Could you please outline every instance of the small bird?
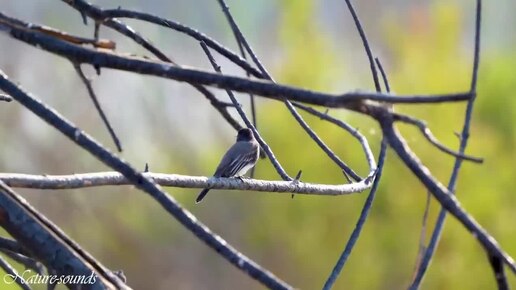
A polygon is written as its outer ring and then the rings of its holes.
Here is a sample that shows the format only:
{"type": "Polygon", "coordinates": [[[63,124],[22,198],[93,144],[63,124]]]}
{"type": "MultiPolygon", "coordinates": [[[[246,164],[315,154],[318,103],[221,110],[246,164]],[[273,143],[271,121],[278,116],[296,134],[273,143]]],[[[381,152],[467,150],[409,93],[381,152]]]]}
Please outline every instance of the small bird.
{"type": "MultiPolygon", "coordinates": [[[[213,176],[214,177],[240,177],[255,165],[259,157],[259,145],[254,137],[251,129],[245,128],[239,130],[237,136],[236,143],[232,145],[224,155],[213,176]]],[[[205,196],[208,193],[209,189],[205,189],[201,191],[196,199],[196,203],[199,203],[205,196]]]]}

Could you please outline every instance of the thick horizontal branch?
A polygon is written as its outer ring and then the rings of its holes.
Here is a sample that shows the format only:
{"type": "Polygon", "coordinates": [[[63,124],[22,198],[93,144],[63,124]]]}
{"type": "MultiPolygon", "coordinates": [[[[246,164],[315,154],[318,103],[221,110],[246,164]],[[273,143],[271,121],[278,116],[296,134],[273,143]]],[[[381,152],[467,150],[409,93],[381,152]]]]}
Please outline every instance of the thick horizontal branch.
{"type": "MultiPolygon", "coordinates": [[[[255,80],[239,77],[222,75],[197,69],[175,66],[169,63],[160,62],[87,48],[72,44],[39,32],[22,29],[5,21],[0,21],[0,30],[5,31],[14,38],[48,51],[81,63],[88,63],[96,66],[116,69],[157,76],[195,84],[211,86],[247,93],[251,93],[275,99],[294,101],[329,107],[345,107],[351,103],[364,100],[371,100],[392,103],[435,103],[464,101],[471,98],[471,92],[437,95],[418,95],[402,96],[389,94],[366,92],[352,92],[338,95],[312,91],[274,83],[269,81],[255,80]]],[[[10,19],[0,13],[0,20],[10,19]]]]}
{"type": "MultiPolygon", "coordinates": [[[[165,174],[148,172],[142,174],[151,179],[156,183],[162,186],[189,188],[208,188],[217,189],[274,192],[278,192],[319,195],[339,195],[357,193],[368,189],[372,184],[373,176],[364,179],[363,181],[355,183],[338,185],[333,185],[306,183],[299,181],[272,181],[252,179],[224,178],[211,178],[196,176],[192,176],[173,174],[165,174]]],[[[133,184],[118,172],[99,172],[97,173],[90,173],[67,175],[36,175],[9,173],[0,173],[0,179],[11,187],[43,189],[70,189],[114,185],[128,185],[133,184]]]]}

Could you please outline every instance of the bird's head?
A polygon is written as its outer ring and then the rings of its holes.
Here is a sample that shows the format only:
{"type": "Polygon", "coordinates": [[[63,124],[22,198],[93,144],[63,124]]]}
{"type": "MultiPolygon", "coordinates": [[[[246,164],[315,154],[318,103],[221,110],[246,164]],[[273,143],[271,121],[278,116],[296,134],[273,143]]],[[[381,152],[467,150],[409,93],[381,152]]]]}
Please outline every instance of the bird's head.
{"type": "Polygon", "coordinates": [[[237,138],[237,142],[242,141],[252,141],[254,138],[253,134],[251,129],[247,128],[243,128],[238,131],[237,138]]]}

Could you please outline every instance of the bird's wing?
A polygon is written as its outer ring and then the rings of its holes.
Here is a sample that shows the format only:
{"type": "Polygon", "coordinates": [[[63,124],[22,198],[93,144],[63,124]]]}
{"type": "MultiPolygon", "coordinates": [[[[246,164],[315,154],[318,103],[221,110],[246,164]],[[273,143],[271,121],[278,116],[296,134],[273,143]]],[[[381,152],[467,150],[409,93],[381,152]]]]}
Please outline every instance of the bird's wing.
{"type": "Polygon", "coordinates": [[[257,159],[257,154],[258,146],[253,142],[237,142],[229,149],[223,157],[214,175],[216,177],[232,177],[236,175],[243,168],[250,163],[255,163],[257,159]]]}

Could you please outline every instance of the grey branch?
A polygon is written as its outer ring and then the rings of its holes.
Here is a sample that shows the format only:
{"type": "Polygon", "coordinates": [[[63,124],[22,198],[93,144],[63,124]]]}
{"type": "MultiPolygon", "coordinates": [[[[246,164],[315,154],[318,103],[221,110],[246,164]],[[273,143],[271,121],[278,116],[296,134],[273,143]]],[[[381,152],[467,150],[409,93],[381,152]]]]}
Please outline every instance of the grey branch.
{"type": "Polygon", "coordinates": [[[469,156],[461,152],[457,152],[448,148],[439,142],[425,123],[422,121],[409,116],[398,114],[394,114],[393,116],[395,120],[414,125],[419,128],[419,129],[426,139],[433,145],[443,152],[453,156],[457,158],[466,160],[471,161],[477,163],[483,163],[483,159],[478,157],[469,156]]]}
{"type": "MultiPolygon", "coordinates": [[[[371,187],[374,175],[374,169],[365,180],[356,183],[337,185],[306,183],[299,181],[273,181],[253,179],[223,178],[210,178],[199,176],[191,176],[175,174],[149,173],[143,173],[143,175],[151,179],[156,183],[163,186],[186,188],[210,188],[215,189],[238,190],[305,194],[320,195],[341,195],[361,192],[371,187]]],[[[71,189],[115,185],[128,185],[133,184],[121,174],[117,172],[98,172],[96,173],[89,173],[66,175],[38,175],[7,173],[0,173],[0,179],[11,187],[43,189],[71,189]]]]}
{"type": "Polygon", "coordinates": [[[11,102],[12,100],[12,98],[7,95],[1,94],[0,95],[0,101],[11,102]]]}

